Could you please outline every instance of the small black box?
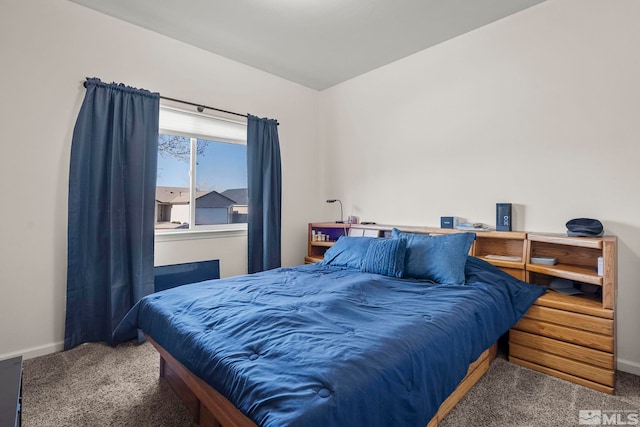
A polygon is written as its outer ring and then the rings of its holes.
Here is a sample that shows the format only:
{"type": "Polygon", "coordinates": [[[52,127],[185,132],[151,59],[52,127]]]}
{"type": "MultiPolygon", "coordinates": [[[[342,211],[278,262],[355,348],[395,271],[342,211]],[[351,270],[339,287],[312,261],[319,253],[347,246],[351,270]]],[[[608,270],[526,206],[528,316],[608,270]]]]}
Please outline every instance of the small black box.
{"type": "Polygon", "coordinates": [[[446,217],[441,217],[441,228],[452,229],[456,227],[457,225],[457,217],[448,216],[446,217]]]}
{"type": "Polygon", "coordinates": [[[501,231],[512,231],[512,203],[497,203],[496,208],[496,230],[501,231]]]}

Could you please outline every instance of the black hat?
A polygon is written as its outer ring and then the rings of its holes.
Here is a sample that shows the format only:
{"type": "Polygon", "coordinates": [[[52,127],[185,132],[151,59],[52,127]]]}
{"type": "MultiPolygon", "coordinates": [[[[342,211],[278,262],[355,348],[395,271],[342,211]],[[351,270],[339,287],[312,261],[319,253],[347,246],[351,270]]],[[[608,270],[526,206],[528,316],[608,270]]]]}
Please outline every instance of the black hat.
{"type": "Polygon", "coordinates": [[[578,218],[570,220],[566,224],[567,230],[567,236],[580,237],[597,237],[603,235],[603,225],[599,220],[587,218],[578,218]]]}

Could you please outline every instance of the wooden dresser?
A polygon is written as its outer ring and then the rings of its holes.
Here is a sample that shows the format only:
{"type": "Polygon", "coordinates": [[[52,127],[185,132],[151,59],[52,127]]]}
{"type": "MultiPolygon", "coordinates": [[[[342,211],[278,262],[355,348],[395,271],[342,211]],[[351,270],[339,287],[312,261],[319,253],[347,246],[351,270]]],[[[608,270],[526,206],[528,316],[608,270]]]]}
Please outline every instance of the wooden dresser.
{"type": "Polygon", "coordinates": [[[612,236],[593,238],[580,238],[549,234],[527,233],[526,282],[548,285],[556,277],[584,283],[593,290],[582,295],[566,295],[551,291],[540,297],[509,333],[509,360],[514,363],[607,393],[613,393],[615,384],[615,308],[616,286],[616,238],[612,236]],[[556,258],[559,264],[549,266],[531,263],[531,258],[540,256],[556,258]],[[601,276],[598,273],[598,260],[602,258],[601,276]]]}

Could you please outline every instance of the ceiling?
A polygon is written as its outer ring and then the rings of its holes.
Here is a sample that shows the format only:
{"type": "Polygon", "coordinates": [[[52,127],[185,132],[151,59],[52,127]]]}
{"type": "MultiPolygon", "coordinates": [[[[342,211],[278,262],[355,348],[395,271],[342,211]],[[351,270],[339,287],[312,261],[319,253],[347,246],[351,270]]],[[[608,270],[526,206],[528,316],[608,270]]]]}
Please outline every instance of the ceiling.
{"type": "Polygon", "coordinates": [[[544,0],[186,0],[70,0],[79,4],[286,79],[317,90],[322,90],[354,77],[485,25],[539,3],[544,0]]]}

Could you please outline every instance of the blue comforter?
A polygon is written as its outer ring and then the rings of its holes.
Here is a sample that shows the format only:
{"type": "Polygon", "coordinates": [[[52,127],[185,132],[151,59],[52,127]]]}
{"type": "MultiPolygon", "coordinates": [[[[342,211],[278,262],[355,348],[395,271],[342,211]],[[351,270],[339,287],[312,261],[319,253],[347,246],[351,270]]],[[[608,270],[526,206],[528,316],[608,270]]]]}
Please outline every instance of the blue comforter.
{"type": "Polygon", "coordinates": [[[483,261],[469,256],[466,267],[466,284],[461,286],[439,285],[424,281],[394,278],[316,264],[290,268],[283,268],[256,274],[183,286],[153,294],[139,301],[116,330],[115,338],[127,336],[135,328],[140,328],[195,374],[218,390],[260,426],[424,426],[465,375],[469,364],[511,327],[543,292],[544,288],[518,281],[483,261]]]}

